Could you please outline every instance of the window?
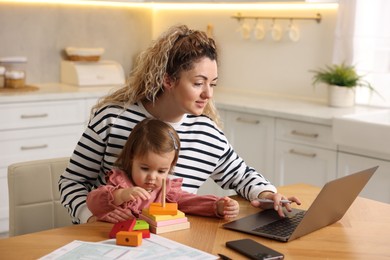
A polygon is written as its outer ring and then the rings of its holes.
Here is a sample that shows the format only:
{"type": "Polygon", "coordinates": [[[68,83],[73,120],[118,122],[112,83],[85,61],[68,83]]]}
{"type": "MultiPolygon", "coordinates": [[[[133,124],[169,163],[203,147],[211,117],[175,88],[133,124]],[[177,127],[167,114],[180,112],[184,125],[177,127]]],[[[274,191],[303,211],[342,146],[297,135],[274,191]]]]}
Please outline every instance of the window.
{"type": "Polygon", "coordinates": [[[385,107],[390,107],[390,27],[386,25],[390,24],[390,1],[384,0],[340,0],[339,5],[338,18],[335,36],[334,59],[334,63],[340,63],[344,61],[355,66],[359,74],[364,76],[365,80],[370,82],[379,95],[364,88],[357,88],[356,103],[361,104],[385,107]]]}

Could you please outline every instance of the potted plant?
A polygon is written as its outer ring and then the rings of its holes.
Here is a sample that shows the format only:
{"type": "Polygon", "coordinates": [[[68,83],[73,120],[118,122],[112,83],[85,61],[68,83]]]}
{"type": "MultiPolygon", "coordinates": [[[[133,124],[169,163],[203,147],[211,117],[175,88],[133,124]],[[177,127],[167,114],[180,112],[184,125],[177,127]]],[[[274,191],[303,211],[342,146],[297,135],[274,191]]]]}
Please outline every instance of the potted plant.
{"type": "Polygon", "coordinates": [[[355,102],[355,87],[367,87],[371,90],[374,90],[369,82],[365,81],[361,76],[357,74],[354,66],[343,63],[341,64],[327,65],[325,68],[311,71],[314,73],[313,80],[313,85],[317,85],[319,83],[324,83],[328,85],[328,102],[329,106],[338,107],[349,107],[354,106],[355,102]]]}

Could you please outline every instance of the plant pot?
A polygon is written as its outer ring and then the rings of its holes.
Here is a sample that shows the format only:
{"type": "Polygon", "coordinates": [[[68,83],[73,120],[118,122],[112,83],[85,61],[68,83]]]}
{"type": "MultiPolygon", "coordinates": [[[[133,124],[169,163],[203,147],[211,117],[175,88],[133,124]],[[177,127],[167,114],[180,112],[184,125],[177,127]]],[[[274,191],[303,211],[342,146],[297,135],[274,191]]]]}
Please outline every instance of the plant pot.
{"type": "Polygon", "coordinates": [[[353,107],[355,104],[355,88],[345,87],[333,85],[329,85],[328,88],[328,105],[332,107],[353,107]]]}

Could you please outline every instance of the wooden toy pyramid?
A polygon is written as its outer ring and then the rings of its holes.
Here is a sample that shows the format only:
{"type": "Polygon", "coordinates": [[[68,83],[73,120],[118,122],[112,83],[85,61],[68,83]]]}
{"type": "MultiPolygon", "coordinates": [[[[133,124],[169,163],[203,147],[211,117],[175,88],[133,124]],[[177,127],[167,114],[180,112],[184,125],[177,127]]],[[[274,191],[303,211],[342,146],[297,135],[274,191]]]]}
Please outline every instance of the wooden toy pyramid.
{"type": "Polygon", "coordinates": [[[150,232],[158,234],[190,228],[190,224],[185,214],[177,209],[178,207],[177,203],[166,203],[166,184],[165,179],[163,179],[162,194],[162,198],[161,203],[152,203],[149,208],[144,208],[138,219],[133,218],[126,221],[120,222],[115,224],[109,234],[109,238],[116,238],[116,244],[126,246],[141,246],[143,238],[150,238],[150,232]]]}
{"type": "Polygon", "coordinates": [[[142,210],[142,214],[140,214],[139,218],[144,220],[149,224],[149,228],[151,232],[155,234],[159,234],[179,230],[186,229],[190,228],[190,223],[184,213],[178,209],[177,203],[166,203],[166,182],[163,178],[162,185],[162,190],[161,203],[152,203],[149,208],[145,208],[142,210]]]}

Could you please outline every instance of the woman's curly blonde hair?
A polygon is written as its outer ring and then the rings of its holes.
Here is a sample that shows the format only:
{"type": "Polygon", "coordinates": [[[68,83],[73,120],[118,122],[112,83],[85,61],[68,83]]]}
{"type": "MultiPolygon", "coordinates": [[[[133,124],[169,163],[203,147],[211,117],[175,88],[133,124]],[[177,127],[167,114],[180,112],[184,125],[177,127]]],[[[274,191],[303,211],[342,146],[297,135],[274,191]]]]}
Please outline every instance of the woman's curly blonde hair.
{"type": "MultiPolygon", "coordinates": [[[[163,91],[163,79],[166,74],[173,80],[178,80],[180,74],[183,70],[187,71],[193,68],[193,64],[202,58],[206,57],[212,60],[218,61],[216,47],[214,40],[208,37],[205,32],[190,29],[184,25],[178,25],[170,28],[164,33],[148,48],[139,55],[134,68],[131,72],[125,86],[102,98],[92,109],[93,113],[104,106],[111,104],[117,104],[125,107],[140,101],[154,102],[163,91]]],[[[204,114],[219,124],[219,117],[212,99],[204,109],[204,114]]]]}

